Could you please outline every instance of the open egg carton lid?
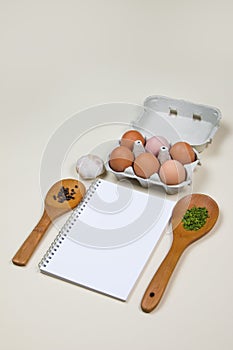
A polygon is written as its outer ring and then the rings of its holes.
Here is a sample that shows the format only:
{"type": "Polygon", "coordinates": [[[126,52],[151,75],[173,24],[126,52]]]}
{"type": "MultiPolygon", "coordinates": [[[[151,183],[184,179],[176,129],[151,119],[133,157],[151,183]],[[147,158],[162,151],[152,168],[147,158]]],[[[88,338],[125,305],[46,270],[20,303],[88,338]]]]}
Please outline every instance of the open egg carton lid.
{"type": "Polygon", "coordinates": [[[172,144],[180,140],[187,142],[199,152],[202,152],[212,140],[219,127],[221,118],[221,113],[219,109],[205,105],[197,104],[182,100],[174,99],[162,96],[155,95],[147,98],[144,102],[144,112],[138,119],[132,122],[133,128],[142,130],[150,135],[164,135],[172,144]]]}
{"type": "Polygon", "coordinates": [[[219,127],[221,116],[221,112],[216,108],[184,101],[156,95],[145,99],[143,111],[136,120],[131,123],[131,128],[141,132],[147,139],[153,136],[163,136],[169,141],[171,145],[180,141],[184,141],[190,144],[193,148],[196,155],[196,160],[189,164],[185,164],[186,174],[186,180],[176,185],[167,185],[163,183],[157,173],[153,174],[149,179],[142,178],[136,175],[132,167],[128,167],[122,172],[114,171],[109,165],[108,161],[106,167],[108,171],[114,173],[117,179],[128,178],[136,179],[142,187],[148,187],[155,185],[163,187],[167,194],[172,194],[176,193],[183,188],[192,183],[192,177],[195,167],[200,163],[199,152],[202,152],[212,140],[219,127]]]}

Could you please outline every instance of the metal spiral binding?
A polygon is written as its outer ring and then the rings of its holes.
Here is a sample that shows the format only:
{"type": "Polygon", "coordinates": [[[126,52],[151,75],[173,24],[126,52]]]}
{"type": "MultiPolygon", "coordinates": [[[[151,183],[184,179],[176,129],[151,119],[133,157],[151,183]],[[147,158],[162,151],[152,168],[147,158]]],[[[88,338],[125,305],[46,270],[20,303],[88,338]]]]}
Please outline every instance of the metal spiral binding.
{"type": "Polygon", "coordinates": [[[78,219],[86,205],[91,198],[95,192],[98,186],[100,185],[101,181],[102,180],[98,179],[90,186],[85,195],[81,201],[78,205],[73,211],[71,215],[66,222],[54,240],[38,265],[40,267],[38,268],[46,267],[47,265],[55,254],[64,240],[77,219],[78,219]]]}

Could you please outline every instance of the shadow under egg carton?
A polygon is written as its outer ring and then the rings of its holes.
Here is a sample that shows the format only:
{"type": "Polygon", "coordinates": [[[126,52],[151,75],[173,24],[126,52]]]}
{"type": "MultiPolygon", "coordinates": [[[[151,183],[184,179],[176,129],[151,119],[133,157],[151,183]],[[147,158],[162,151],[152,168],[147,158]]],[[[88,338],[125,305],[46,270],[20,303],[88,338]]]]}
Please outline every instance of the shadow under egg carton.
{"type": "Polygon", "coordinates": [[[188,164],[183,165],[186,171],[186,180],[176,185],[167,185],[161,181],[161,180],[158,173],[155,173],[147,179],[142,178],[138,176],[134,173],[133,167],[131,166],[125,169],[124,172],[119,172],[115,171],[111,168],[109,164],[109,159],[105,166],[107,171],[108,171],[114,174],[118,180],[120,180],[126,178],[136,179],[140,184],[142,187],[147,188],[154,185],[158,186],[163,187],[167,194],[175,194],[177,193],[185,187],[189,185],[191,185],[193,172],[196,167],[199,163],[200,166],[200,161],[199,157],[198,152],[194,150],[196,154],[197,159],[193,162],[188,164]]]}

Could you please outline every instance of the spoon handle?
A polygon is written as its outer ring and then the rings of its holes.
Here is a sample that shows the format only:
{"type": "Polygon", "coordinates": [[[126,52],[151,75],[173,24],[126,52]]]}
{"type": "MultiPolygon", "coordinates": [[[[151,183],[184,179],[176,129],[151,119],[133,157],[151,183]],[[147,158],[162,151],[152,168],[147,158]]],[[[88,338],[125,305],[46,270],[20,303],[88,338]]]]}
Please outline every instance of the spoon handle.
{"type": "Polygon", "coordinates": [[[48,215],[45,209],[44,212],[40,220],[31,233],[24,242],[15,255],[12,259],[12,262],[16,265],[21,266],[25,266],[39,243],[44,234],[51,223],[51,219],[48,215]]]}
{"type": "Polygon", "coordinates": [[[178,242],[173,240],[172,246],[157,271],[154,275],[150,283],[147,288],[145,293],[142,299],[141,306],[142,310],[147,313],[151,312],[158,304],[162,297],[170,278],[175,267],[179,259],[185,248],[185,247],[178,242]]]}

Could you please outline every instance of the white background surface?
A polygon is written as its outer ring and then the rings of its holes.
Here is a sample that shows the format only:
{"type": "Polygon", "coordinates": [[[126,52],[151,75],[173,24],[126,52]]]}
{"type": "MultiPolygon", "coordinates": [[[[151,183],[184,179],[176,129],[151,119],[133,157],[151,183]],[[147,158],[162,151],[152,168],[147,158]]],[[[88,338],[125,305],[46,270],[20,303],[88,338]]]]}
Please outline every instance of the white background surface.
{"type": "MultiPolygon", "coordinates": [[[[233,1],[183,1],[132,1],[54,1],[13,1],[0,1],[0,107],[1,129],[1,207],[2,211],[1,230],[1,336],[1,345],[5,350],[22,349],[70,349],[161,349],[219,349],[230,350],[233,346],[232,326],[233,314],[232,248],[233,244],[232,225],[232,131],[233,51],[232,42],[233,24],[232,19],[233,1]],[[221,127],[213,142],[202,155],[202,166],[195,172],[193,191],[207,193],[217,200],[221,211],[219,221],[211,234],[191,247],[182,258],[163,299],[157,309],[152,314],[144,314],[140,309],[140,301],[147,285],[167,250],[171,240],[169,233],[164,236],[126,304],[107,297],[40,274],[36,265],[58,231],[52,227],[27,266],[23,268],[11,265],[11,258],[36,223],[42,212],[43,206],[39,178],[41,159],[50,137],[64,121],[79,110],[98,104],[109,102],[127,102],[141,104],[146,97],[153,93],[218,107],[223,115],[221,127]]],[[[75,175],[75,171],[70,169],[70,175],[75,175]]]]}

